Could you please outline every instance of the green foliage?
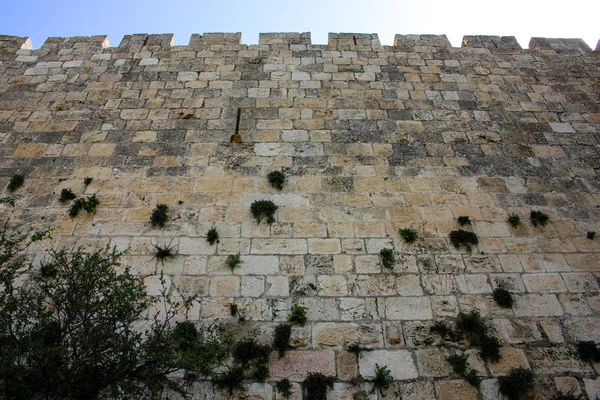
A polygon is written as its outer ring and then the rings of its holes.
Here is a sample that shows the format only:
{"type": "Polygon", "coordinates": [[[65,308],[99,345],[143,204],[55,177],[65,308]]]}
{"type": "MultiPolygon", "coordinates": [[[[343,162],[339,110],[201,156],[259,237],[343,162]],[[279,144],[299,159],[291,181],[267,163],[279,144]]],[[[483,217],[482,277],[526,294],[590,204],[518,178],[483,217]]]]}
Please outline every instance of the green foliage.
{"type": "Polygon", "coordinates": [[[307,399],[316,400],[326,400],[327,396],[326,396],[328,388],[333,388],[334,377],[328,376],[323,375],[319,373],[315,373],[309,375],[302,384],[303,390],[307,399]]]}
{"type": "Polygon", "coordinates": [[[348,352],[356,354],[358,356],[360,352],[362,349],[359,343],[355,343],[349,346],[348,347],[348,352]]]}
{"type": "Polygon", "coordinates": [[[271,350],[269,346],[258,344],[254,338],[248,338],[236,344],[233,349],[232,354],[235,361],[245,367],[247,367],[251,365],[253,361],[257,361],[261,363],[268,362],[269,355],[271,350]]]}
{"type": "Polygon", "coordinates": [[[472,223],[469,216],[459,216],[457,219],[458,223],[462,226],[467,225],[471,225],[472,223]]]}
{"type": "Polygon", "coordinates": [[[88,177],[86,176],[83,181],[84,185],[87,186],[91,184],[93,180],[93,178],[92,177],[88,177]]]}
{"type": "Polygon", "coordinates": [[[159,398],[162,389],[171,388],[182,394],[185,388],[170,378],[179,371],[209,376],[227,355],[216,331],[210,328],[198,329],[188,321],[174,326],[173,319],[186,313],[194,300],[189,298],[174,302],[163,292],[159,298],[149,298],[141,281],[118,263],[122,253],[110,248],[90,253],[78,249],[71,251],[51,251],[49,261],[40,267],[41,273],[29,273],[27,260],[23,255],[34,236],[37,241],[48,234],[29,235],[9,232],[6,222],[0,232],[0,341],[0,397],[19,400],[36,399],[60,400],[65,399],[86,399],[159,398]],[[152,311],[159,300],[162,304],[160,313],[152,311]],[[138,323],[142,320],[148,321],[143,329],[138,323]],[[27,285],[18,284],[25,277],[27,285]]]}
{"type": "Polygon", "coordinates": [[[473,369],[472,369],[462,377],[470,384],[475,387],[479,387],[481,380],[477,375],[477,371],[473,369]]]}
{"type": "Polygon", "coordinates": [[[183,205],[184,204],[183,200],[178,200],[177,204],[179,205],[183,205]]]}
{"type": "Polygon", "coordinates": [[[596,236],[596,232],[594,231],[588,231],[586,237],[590,240],[594,240],[596,236]]]}
{"type": "Polygon", "coordinates": [[[275,221],[274,215],[278,207],[272,201],[268,200],[261,200],[255,201],[251,204],[251,212],[253,216],[257,221],[258,225],[264,218],[270,224],[275,221]]]}
{"type": "Polygon", "coordinates": [[[416,230],[409,228],[403,228],[405,229],[400,229],[399,232],[400,236],[404,239],[406,243],[410,244],[414,243],[417,239],[418,238],[418,234],[416,230]]]}
{"type": "Polygon", "coordinates": [[[385,366],[380,366],[376,364],[375,374],[375,378],[373,380],[374,387],[380,391],[380,394],[383,389],[387,389],[392,382],[393,382],[393,378],[389,369],[385,366]]]}
{"type": "Polygon", "coordinates": [[[537,227],[538,225],[545,226],[546,226],[548,221],[549,221],[549,216],[546,214],[540,211],[532,210],[530,213],[530,218],[533,225],[537,227]]]}
{"type": "Polygon", "coordinates": [[[245,378],[244,368],[240,366],[233,367],[228,366],[225,371],[217,374],[213,378],[213,382],[219,387],[228,390],[230,395],[236,390],[244,390],[243,382],[245,378]]]}
{"type": "Polygon", "coordinates": [[[13,174],[10,179],[7,186],[7,190],[11,192],[17,189],[23,185],[24,183],[24,176],[21,174],[13,174]]]}
{"type": "Polygon", "coordinates": [[[533,371],[521,368],[516,369],[512,369],[508,376],[504,376],[498,377],[498,381],[500,389],[500,392],[510,400],[517,400],[531,398],[532,393],[531,392],[534,386],[534,376],[533,371]]]}
{"type": "Polygon", "coordinates": [[[236,316],[238,312],[238,305],[233,303],[231,303],[230,306],[230,315],[232,316],[236,316]]]}
{"type": "Polygon", "coordinates": [[[493,297],[495,301],[500,307],[507,308],[511,308],[514,301],[512,295],[504,286],[500,286],[493,290],[493,297]]]}
{"type": "Polygon", "coordinates": [[[431,333],[435,333],[439,335],[443,338],[447,338],[453,341],[459,340],[460,338],[458,333],[443,320],[438,320],[431,326],[430,331],[431,333]]]}
{"type": "Polygon", "coordinates": [[[252,338],[241,341],[235,344],[232,350],[233,361],[233,365],[228,366],[225,371],[214,376],[213,380],[217,386],[228,390],[230,395],[236,390],[243,390],[243,380],[250,379],[264,381],[268,376],[268,359],[270,352],[270,347],[259,344],[252,338]]]}
{"type": "Polygon", "coordinates": [[[384,248],[380,250],[380,256],[381,262],[384,267],[389,269],[393,269],[395,262],[395,255],[393,250],[394,249],[384,248]]]}
{"type": "Polygon", "coordinates": [[[475,233],[467,231],[461,229],[457,230],[451,231],[449,236],[450,240],[454,247],[459,248],[462,244],[469,250],[471,249],[471,245],[477,245],[479,241],[475,233]]]}
{"type": "Polygon", "coordinates": [[[206,235],[206,239],[209,244],[212,245],[216,243],[219,243],[219,235],[217,231],[216,227],[212,227],[207,231],[206,235]]]}
{"type": "Polygon", "coordinates": [[[468,363],[467,361],[468,357],[467,355],[452,355],[447,358],[447,360],[450,364],[452,367],[455,374],[462,375],[466,374],[468,363]]]}
{"type": "Polygon", "coordinates": [[[267,178],[272,187],[277,188],[275,189],[282,190],[283,186],[286,180],[286,177],[283,171],[282,171],[274,170],[276,171],[271,171],[267,176],[267,178]]]}
{"type": "Polygon", "coordinates": [[[171,242],[167,245],[162,245],[164,246],[157,245],[153,245],[154,249],[155,247],[154,258],[155,258],[163,264],[165,259],[174,258],[177,254],[177,246],[172,246],[171,242]]]}
{"type": "Polygon", "coordinates": [[[483,319],[477,311],[474,310],[467,314],[461,312],[458,316],[457,323],[457,328],[463,332],[468,338],[473,346],[479,346],[481,356],[485,359],[495,362],[499,361],[501,358],[499,351],[501,347],[501,343],[496,337],[492,335],[491,330],[485,323],[483,319]]]}
{"type": "Polygon", "coordinates": [[[514,213],[509,215],[508,220],[509,224],[513,227],[515,227],[519,225],[520,223],[520,216],[514,213]]]}
{"type": "Polygon", "coordinates": [[[307,308],[299,305],[295,303],[292,307],[291,312],[288,318],[288,321],[294,324],[301,325],[299,326],[303,326],[306,324],[307,318],[306,314],[307,310],[307,308]]]}
{"type": "Polygon", "coordinates": [[[89,213],[95,213],[99,201],[94,193],[93,195],[75,199],[72,203],[69,209],[69,217],[76,217],[82,209],[89,213]]]}
{"type": "Polygon", "coordinates": [[[233,270],[235,267],[239,266],[242,262],[240,253],[238,252],[239,253],[229,255],[224,263],[228,266],[233,270]]]}
{"type": "Polygon", "coordinates": [[[3,197],[1,198],[0,199],[0,204],[8,204],[12,206],[13,208],[15,205],[15,199],[12,197],[3,197]]]}
{"type": "Polygon", "coordinates": [[[600,350],[597,346],[595,342],[591,341],[580,341],[577,345],[577,351],[579,356],[583,361],[594,362],[600,362],[600,350]]]}
{"type": "Polygon", "coordinates": [[[291,390],[292,386],[289,380],[287,378],[277,382],[276,385],[277,392],[287,399],[291,396],[292,392],[291,390]]]}
{"type": "Polygon", "coordinates": [[[278,352],[280,358],[284,356],[286,351],[290,348],[289,343],[291,336],[291,324],[281,324],[276,327],[274,333],[273,346],[278,352]]]}
{"type": "Polygon", "coordinates": [[[157,204],[154,210],[153,210],[150,218],[150,222],[153,227],[164,227],[164,226],[168,220],[167,211],[168,213],[168,206],[165,204],[157,204]]]}
{"type": "Polygon", "coordinates": [[[59,200],[62,203],[75,199],[77,197],[75,193],[69,188],[63,188],[60,193],[59,200]]]}

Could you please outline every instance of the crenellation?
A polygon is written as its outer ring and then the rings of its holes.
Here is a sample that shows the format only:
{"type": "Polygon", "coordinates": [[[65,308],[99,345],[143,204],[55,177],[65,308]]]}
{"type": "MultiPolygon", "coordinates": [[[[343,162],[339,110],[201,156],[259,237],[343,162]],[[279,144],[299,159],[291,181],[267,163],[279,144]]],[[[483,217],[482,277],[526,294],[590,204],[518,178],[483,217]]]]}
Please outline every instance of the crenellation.
{"type": "Polygon", "coordinates": [[[377,34],[342,33],[329,33],[328,38],[328,43],[327,47],[329,50],[350,51],[378,51],[383,50],[377,34]]]}
{"type": "Polygon", "coordinates": [[[520,44],[516,40],[515,36],[488,36],[480,35],[472,36],[468,35],[463,37],[462,43],[462,47],[480,48],[497,49],[511,49],[520,50],[521,48],[520,44]]]}
{"type": "Polygon", "coordinates": [[[567,39],[545,38],[541,38],[533,37],[529,43],[529,47],[532,51],[548,53],[548,51],[553,51],[559,54],[571,54],[575,53],[584,54],[592,51],[590,47],[581,39],[567,39]]]}

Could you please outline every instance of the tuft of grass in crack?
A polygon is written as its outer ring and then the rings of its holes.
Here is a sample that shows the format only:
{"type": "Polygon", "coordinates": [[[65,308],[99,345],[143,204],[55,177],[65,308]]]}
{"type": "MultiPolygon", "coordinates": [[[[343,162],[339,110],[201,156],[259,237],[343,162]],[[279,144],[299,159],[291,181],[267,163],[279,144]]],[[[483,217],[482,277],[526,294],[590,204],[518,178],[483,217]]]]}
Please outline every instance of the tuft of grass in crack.
{"type": "Polygon", "coordinates": [[[88,177],[86,176],[83,181],[83,182],[86,187],[92,183],[93,179],[92,177],[88,177]]]}
{"type": "Polygon", "coordinates": [[[150,224],[154,227],[164,227],[164,226],[168,220],[168,206],[165,204],[157,204],[155,208],[154,208],[150,217],[150,224]]]}
{"type": "Polygon", "coordinates": [[[532,224],[536,227],[539,225],[543,227],[546,226],[549,220],[549,216],[541,211],[531,210],[530,215],[530,219],[532,224]]]}
{"type": "Polygon", "coordinates": [[[410,244],[414,243],[417,239],[418,238],[418,234],[416,230],[409,228],[399,229],[399,233],[406,243],[410,244]]]}
{"type": "Polygon", "coordinates": [[[206,239],[209,244],[212,245],[216,243],[219,243],[219,235],[217,231],[216,227],[212,226],[207,232],[206,235],[206,239]]]}
{"type": "Polygon", "coordinates": [[[275,221],[274,215],[278,207],[272,201],[268,200],[260,200],[254,201],[251,205],[251,212],[253,216],[257,221],[258,225],[264,219],[270,224],[275,221]]]}
{"type": "Polygon", "coordinates": [[[271,186],[281,191],[286,180],[285,172],[276,170],[275,171],[271,171],[267,176],[267,178],[271,186]]]}
{"type": "Polygon", "coordinates": [[[292,386],[290,382],[287,378],[277,382],[276,385],[277,392],[287,399],[291,396],[292,392],[291,390],[292,386]]]}
{"type": "Polygon", "coordinates": [[[387,389],[392,382],[393,382],[393,378],[389,369],[385,366],[380,366],[376,363],[375,373],[375,377],[372,381],[374,385],[374,390],[377,389],[383,396],[382,390],[387,389]]]}
{"type": "Polygon", "coordinates": [[[336,378],[330,376],[326,376],[322,374],[318,373],[311,374],[303,381],[302,386],[305,396],[304,398],[312,400],[327,400],[327,392],[328,388],[333,388],[333,384],[336,378]]]}
{"type": "Polygon", "coordinates": [[[291,312],[288,318],[288,321],[292,323],[298,325],[303,326],[305,325],[307,321],[307,317],[306,312],[307,312],[307,308],[299,305],[295,303],[292,307],[291,312]]]}
{"type": "Polygon", "coordinates": [[[382,248],[379,253],[381,262],[384,267],[389,269],[393,269],[395,262],[395,255],[393,249],[386,248],[382,248]]]}
{"type": "Polygon", "coordinates": [[[495,301],[500,307],[507,308],[511,308],[514,302],[514,300],[511,293],[506,289],[505,285],[501,284],[493,291],[493,297],[495,301]]]}
{"type": "Polygon", "coordinates": [[[472,232],[466,231],[461,229],[459,230],[454,230],[450,232],[449,237],[451,242],[455,248],[459,248],[460,246],[464,246],[470,251],[472,246],[478,245],[479,241],[476,234],[472,232]]]}
{"type": "Polygon", "coordinates": [[[454,373],[463,377],[469,383],[473,386],[478,387],[480,382],[477,372],[473,369],[468,370],[468,355],[452,355],[447,358],[447,360],[453,368],[454,373]]]}
{"type": "Polygon", "coordinates": [[[11,176],[7,185],[7,190],[11,192],[17,189],[23,185],[24,183],[24,177],[22,174],[16,173],[11,176]]]}
{"type": "Polygon", "coordinates": [[[508,220],[509,224],[513,227],[517,227],[520,223],[520,216],[516,214],[513,213],[509,215],[508,220]]]}
{"type": "Polygon", "coordinates": [[[93,195],[75,199],[72,203],[69,209],[69,217],[76,217],[82,209],[89,213],[95,213],[99,201],[95,194],[93,195]]]}
{"type": "Polygon", "coordinates": [[[471,225],[472,223],[469,216],[460,216],[457,218],[457,222],[462,226],[467,225],[471,225]]]}
{"type": "Polygon", "coordinates": [[[534,375],[531,370],[520,368],[510,370],[509,376],[502,376],[498,377],[498,381],[500,389],[500,392],[510,400],[518,400],[531,398],[534,385],[534,375]]]}
{"type": "Polygon", "coordinates": [[[171,258],[175,258],[177,254],[177,246],[173,246],[170,242],[168,245],[153,245],[154,249],[155,247],[154,258],[155,258],[162,263],[164,263],[164,260],[171,258]]]}
{"type": "Polygon", "coordinates": [[[235,267],[239,266],[242,262],[240,253],[238,252],[239,253],[229,255],[224,263],[228,266],[233,270],[235,267]]]}
{"type": "Polygon", "coordinates": [[[64,203],[75,199],[78,196],[69,188],[63,188],[60,193],[59,200],[62,203],[64,203]]]}
{"type": "Polygon", "coordinates": [[[291,336],[291,328],[292,328],[290,324],[281,324],[276,327],[274,333],[273,346],[278,352],[280,359],[284,356],[286,351],[290,348],[289,343],[291,336]]]}

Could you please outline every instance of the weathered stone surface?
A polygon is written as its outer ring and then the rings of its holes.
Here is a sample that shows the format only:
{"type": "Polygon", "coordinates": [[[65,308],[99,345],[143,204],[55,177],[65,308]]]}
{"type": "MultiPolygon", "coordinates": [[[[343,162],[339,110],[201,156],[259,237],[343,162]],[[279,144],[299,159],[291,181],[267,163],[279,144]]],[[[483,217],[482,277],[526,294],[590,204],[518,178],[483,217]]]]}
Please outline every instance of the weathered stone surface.
{"type": "Polygon", "coordinates": [[[493,362],[489,363],[489,367],[491,372],[493,376],[504,375],[508,375],[512,369],[520,368],[529,369],[529,364],[527,360],[526,356],[523,350],[515,348],[503,347],[500,351],[501,360],[497,362],[493,362]]]}
{"type": "Polygon", "coordinates": [[[435,383],[435,387],[439,400],[476,400],[478,397],[478,390],[464,380],[449,380],[447,381],[438,381],[435,383]]]}
{"type": "Polygon", "coordinates": [[[396,380],[403,380],[414,379],[419,375],[410,352],[403,350],[386,351],[384,350],[375,350],[377,351],[361,352],[359,358],[359,370],[361,375],[366,379],[371,379],[375,377],[375,364],[384,365],[388,367],[392,376],[396,380]]]}
{"type": "Polygon", "coordinates": [[[270,377],[275,380],[279,380],[287,378],[291,381],[300,382],[304,380],[310,373],[320,373],[327,376],[332,376],[336,374],[335,359],[335,354],[332,350],[308,351],[297,350],[299,351],[286,352],[285,356],[281,358],[275,353],[272,354],[269,361],[269,367],[270,377]]]}

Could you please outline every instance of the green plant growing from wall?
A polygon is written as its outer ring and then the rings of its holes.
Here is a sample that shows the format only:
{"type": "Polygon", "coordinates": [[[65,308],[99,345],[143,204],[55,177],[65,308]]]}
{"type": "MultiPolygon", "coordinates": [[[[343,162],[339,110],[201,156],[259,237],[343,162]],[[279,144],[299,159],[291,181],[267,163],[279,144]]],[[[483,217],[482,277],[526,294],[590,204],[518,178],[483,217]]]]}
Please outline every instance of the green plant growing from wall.
{"type": "Polygon", "coordinates": [[[600,362],[600,350],[597,346],[595,342],[591,341],[580,341],[577,345],[577,352],[581,360],[589,362],[600,362]]]}
{"type": "Polygon", "coordinates": [[[327,392],[328,388],[333,388],[333,386],[335,379],[334,377],[328,376],[318,373],[312,373],[314,374],[309,374],[307,378],[303,381],[302,386],[306,399],[317,400],[327,400],[327,392]]]}
{"type": "Polygon", "coordinates": [[[15,200],[13,197],[8,196],[0,198],[0,204],[7,204],[14,208],[15,204],[15,200]]]}
{"type": "Polygon", "coordinates": [[[280,380],[276,384],[276,386],[277,392],[287,399],[288,398],[292,395],[292,391],[291,390],[292,386],[290,382],[287,378],[280,380]]]}
{"type": "Polygon", "coordinates": [[[594,240],[596,236],[596,232],[594,231],[588,231],[586,237],[590,240],[594,240]]]}
{"type": "Polygon", "coordinates": [[[150,224],[154,227],[164,227],[164,226],[168,220],[168,206],[165,204],[157,204],[155,208],[154,208],[150,217],[150,224]]]}
{"type": "Polygon", "coordinates": [[[291,312],[289,316],[288,321],[294,324],[298,325],[303,326],[306,324],[307,320],[307,308],[299,305],[295,303],[292,307],[291,312]]]}
{"type": "Polygon", "coordinates": [[[69,216],[76,217],[82,209],[89,213],[94,213],[96,210],[98,204],[99,206],[99,201],[95,194],[79,198],[75,199],[72,203],[69,209],[69,216]]]}
{"type": "Polygon", "coordinates": [[[386,248],[382,248],[379,253],[381,262],[384,267],[389,269],[393,269],[395,262],[395,255],[393,249],[386,248]]]}
{"type": "Polygon", "coordinates": [[[549,220],[549,216],[546,214],[540,211],[532,210],[530,213],[530,219],[532,224],[536,227],[539,225],[543,227],[546,226],[549,220]]]}
{"type": "Polygon", "coordinates": [[[479,242],[476,234],[472,232],[466,231],[461,229],[459,230],[454,230],[450,232],[449,237],[451,242],[455,248],[459,248],[464,245],[470,252],[472,246],[476,246],[479,242]]]}
{"type": "Polygon", "coordinates": [[[92,177],[88,177],[86,176],[83,181],[83,182],[86,187],[92,183],[93,179],[92,177]]]}
{"type": "Polygon", "coordinates": [[[528,399],[532,398],[532,392],[535,384],[534,379],[534,375],[531,370],[520,368],[510,370],[509,376],[502,376],[498,377],[500,392],[510,400],[515,400],[528,399]]]}
{"type": "Polygon", "coordinates": [[[276,211],[279,208],[272,201],[268,200],[260,200],[254,201],[251,205],[251,212],[253,216],[257,221],[258,225],[264,219],[270,224],[274,222],[275,220],[274,216],[276,211]]]}
{"type": "Polygon", "coordinates": [[[267,176],[267,178],[271,186],[279,190],[283,190],[283,186],[286,181],[286,177],[284,172],[283,171],[275,170],[276,171],[271,171],[267,176]]]}
{"type": "Polygon", "coordinates": [[[206,235],[206,239],[207,241],[210,245],[214,245],[215,243],[219,243],[219,235],[217,231],[216,227],[212,226],[207,232],[206,235]]]}
{"type": "Polygon", "coordinates": [[[240,253],[238,252],[239,253],[229,255],[226,260],[225,263],[232,270],[241,264],[242,262],[240,253]]]}
{"type": "Polygon", "coordinates": [[[462,226],[467,225],[471,225],[472,223],[469,216],[460,216],[457,218],[457,222],[462,226]]]}
{"type": "Polygon", "coordinates": [[[21,174],[16,173],[11,176],[7,185],[7,190],[11,192],[14,191],[20,187],[24,184],[24,176],[21,174]]]}
{"type": "Polygon", "coordinates": [[[406,243],[410,244],[414,243],[417,239],[418,238],[418,234],[416,230],[409,228],[399,229],[399,233],[406,243]]]}
{"type": "Polygon", "coordinates": [[[59,200],[62,203],[64,203],[75,199],[78,196],[69,188],[63,188],[60,193],[59,200]]]}
{"type": "Polygon", "coordinates": [[[485,322],[478,312],[474,310],[469,313],[459,313],[457,321],[457,328],[465,334],[472,345],[479,347],[482,358],[495,362],[499,361],[501,358],[500,353],[501,343],[496,337],[492,335],[491,330],[485,323],[485,322]]]}
{"type": "Polygon", "coordinates": [[[177,246],[173,246],[171,241],[169,244],[161,245],[153,245],[154,249],[155,247],[154,258],[162,263],[166,260],[171,258],[175,258],[177,254],[177,246]]]}
{"type": "Polygon", "coordinates": [[[280,359],[284,356],[286,351],[290,348],[289,343],[291,336],[291,328],[292,328],[290,324],[281,324],[276,327],[274,333],[273,346],[278,352],[280,359]]]}
{"type": "Polygon", "coordinates": [[[391,383],[393,382],[393,378],[389,369],[385,366],[380,366],[376,363],[375,373],[375,377],[372,382],[373,382],[374,386],[373,390],[378,389],[379,393],[383,395],[382,391],[388,388],[391,383]]]}
{"type": "Polygon", "coordinates": [[[234,303],[231,303],[230,306],[230,315],[234,317],[238,314],[238,305],[234,303]]]}
{"type": "Polygon", "coordinates": [[[476,371],[472,369],[468,370],[468,355],[456,355],[448,356],[447,360],[453,368],[454,373],[463,377],[467,382],[473,386],[478,387],[480,382],[479,378],[476,371]]]}
{"type": "Polygon", "coordinates": [[[508,220],[509,224],[513,227],[517,227],[520,223],[520,216],[514,213],[509,215],[508,220]]]}
{"type": "Polygon", "coordinates": [[[504,284],[500,284],[493,292],[493,297],[495,301],[500,307],[507,308],[511,308],[514,302],[512,295],[506,288],[504,284]]]}

